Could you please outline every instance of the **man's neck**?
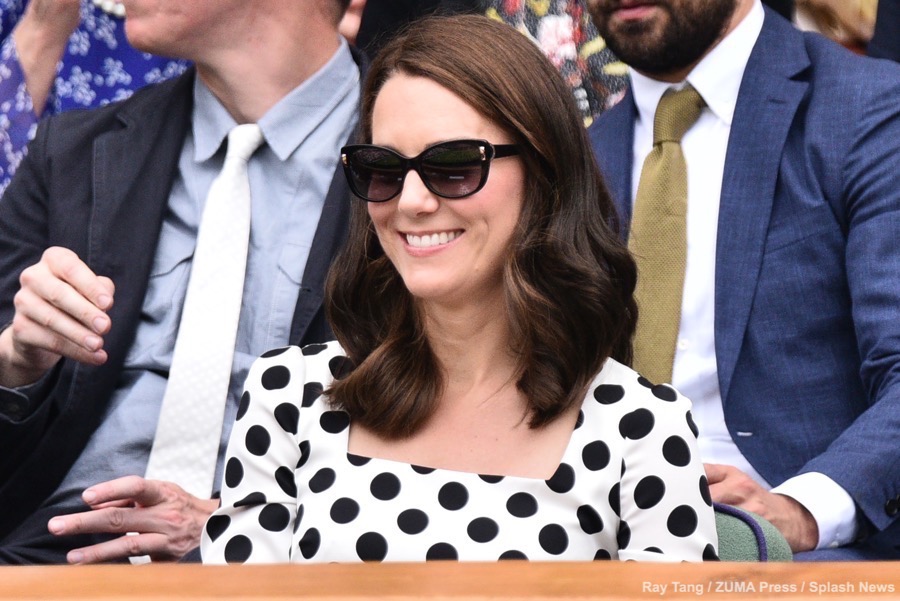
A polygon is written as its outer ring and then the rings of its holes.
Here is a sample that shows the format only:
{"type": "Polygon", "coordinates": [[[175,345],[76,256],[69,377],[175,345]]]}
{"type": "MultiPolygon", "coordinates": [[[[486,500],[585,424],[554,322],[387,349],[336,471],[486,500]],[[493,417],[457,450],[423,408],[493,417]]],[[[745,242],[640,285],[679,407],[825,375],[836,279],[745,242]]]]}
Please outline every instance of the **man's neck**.
{"type": "Polygon", "coordinates": [[[336,31],[321,29],[305,36],[298,33],[289,39],[270,39],[278,33],[265,32],[266,40],[257,40],[252,48],[236,45],[232,51],[216,57],[215,62],[196,61],[197,74],[235,120],[238,124],[256,122],[271,108],[293,90],[306,81],[331,59],[340,46],[340,39],[336,31]]]}

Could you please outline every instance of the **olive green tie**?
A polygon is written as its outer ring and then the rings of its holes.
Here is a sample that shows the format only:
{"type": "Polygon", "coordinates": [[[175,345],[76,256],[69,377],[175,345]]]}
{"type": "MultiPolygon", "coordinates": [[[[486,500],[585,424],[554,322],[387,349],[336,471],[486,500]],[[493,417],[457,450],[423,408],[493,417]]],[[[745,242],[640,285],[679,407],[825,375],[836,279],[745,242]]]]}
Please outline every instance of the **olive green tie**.
{"type": "Polygon", "coordinates": [[[679,329],[687,249],[686,231],[687,189],[686,163],[680,144],[682,136],[697,120],[705,104],[703,100],[693,87],[688,86],[678,91],[668,90],[659,101],[654,120],[654,145],[643,164],[634,206],[628,245],[637,262],[638,278],[635,294],[639,315],[634,344],[634,368],[653,383],[671,382],[676,341],[679,329]]]}

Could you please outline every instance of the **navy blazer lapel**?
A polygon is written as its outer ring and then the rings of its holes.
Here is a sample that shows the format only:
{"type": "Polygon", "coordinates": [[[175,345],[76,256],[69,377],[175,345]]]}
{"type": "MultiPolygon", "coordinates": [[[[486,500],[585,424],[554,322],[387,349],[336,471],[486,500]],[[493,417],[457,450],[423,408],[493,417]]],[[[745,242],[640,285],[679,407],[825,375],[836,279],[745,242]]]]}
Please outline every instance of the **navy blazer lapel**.
{"type": "Polygon", "coordinates": [[[589,134],[594,153],[620,217],[620,228],[623,239],[627,237],[631,215],[631,201],[634,125],[637,113],[632,91],[629,85],[622,100],[599,117],[589,130],[589,134]]]}
{"type": "MultiPolygon", "coordinates": [[[[307,332],[313,337],[321,337],[322,333],[309,330],[313,320],[323,307],[324,297],[324,285],[331,263],[346,240],[349,227],[350,204],[352,200],[346,178],[338,163],[328,191],[307,261],[291,326],[290,339],[291,344],[305,345],[307,332]]],[[[368,61],[364,54],[354,48],[350,49],[360,70],[360,86],[364,83],[368,67],[368,61]]],[[[358,135],[358,124],[347,143],[352,143],[358,135]]]]}
{"type": "Polygon", "coordinates": [[[727,150],[718,221],[715,294],[715,342],[721,397],[726,403],[730,384],[747,325],[760,270],[784,145],[799,105],[805,95],[808,84],[796,76],[810,65],[801,35],[788,23],[767,9],[764,25],[747,65],[738,98],[727,150]]]}

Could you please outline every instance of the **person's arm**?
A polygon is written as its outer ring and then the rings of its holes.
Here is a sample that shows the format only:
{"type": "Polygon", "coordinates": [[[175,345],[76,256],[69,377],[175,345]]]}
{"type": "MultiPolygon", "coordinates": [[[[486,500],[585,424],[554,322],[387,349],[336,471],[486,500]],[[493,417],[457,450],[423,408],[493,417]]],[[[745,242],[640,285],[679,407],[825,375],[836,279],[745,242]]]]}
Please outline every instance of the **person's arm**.
{"type": "Polygon", "coordinates": [[[229,441],[221,497],[221,506],[209,519],[203,532],[201,554],[204,563],[282,563],[290,561],[293,548],[291,543],[298,502],[294,476],[294,467],[302,464],[304,457],[295,435],[304,395],[305,373],[304,358],[299,347],[290,347],[280,352],[271,352],[256,360],[249,373],[235,423],[229,441]],[[265,387],[267,369],[289,369],[287,384],[281,388],[265,387]],[[267,449],[261,454],[248,450],[248,446],[267,449]]]}
{"type": "Polygon", "coordinates": [[[62,57],[69,39],[80,20],[80,0],[31,0],[12,34],[20,65],[25,78],[27,89],[31,97],[34,113],[38,116],[42,114],[55,79],[58,64],[62,57]]]}
{"type": "Polygon", "coordinates": [[[659,385],[650,390],[644,389],[648,400],[637,404],[639,408],[620,419],[618,428],[624,443],[623,459],[624,469],[618,489],[620,523],[618,528],[619,560],[662,561],[703,561],[717,558],[718,544],[715,517],[690,413],[691,402],[669,386],[659,385]]]}

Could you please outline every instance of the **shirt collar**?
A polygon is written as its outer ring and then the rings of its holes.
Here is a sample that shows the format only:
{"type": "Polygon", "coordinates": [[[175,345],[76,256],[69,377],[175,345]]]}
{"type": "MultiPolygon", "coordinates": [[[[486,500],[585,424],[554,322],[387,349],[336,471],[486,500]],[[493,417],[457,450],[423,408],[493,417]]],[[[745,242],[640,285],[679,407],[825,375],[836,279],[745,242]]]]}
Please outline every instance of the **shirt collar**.
{"type": "MultiPolygon", "coordinates": [[[[258,121],[266,142],[280,160],[285,161],[324,120],[346,95],[359,85],[359,71],[348,45],[342,38],[340,48],[323,67],[277,103],[258,121]]],[[[210,159],[221,147],[230,130],[238,124],[200,78],[196,76],[194,84],[194,102],[192,126],[195,148],[193,160],[199,163],[210,159]]]]}
{"type": "Polygon", "coordinates": [[[674,84],[653,79],[631,70],[630,75],[635,102],[640,120],[652,123],[659,100],[669,88],[681,88],[688,82],[696,89],[714,115],[730,126],[732,121],[744,71],[762,28],[765,13],[760,0],[755,0],[751,10],[732,32],[717,44],[690,72],[685,82],[674,84]]]}

